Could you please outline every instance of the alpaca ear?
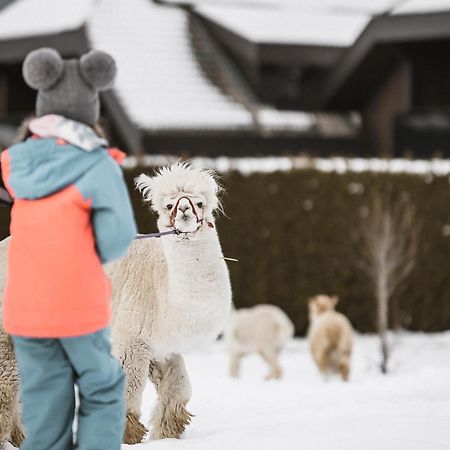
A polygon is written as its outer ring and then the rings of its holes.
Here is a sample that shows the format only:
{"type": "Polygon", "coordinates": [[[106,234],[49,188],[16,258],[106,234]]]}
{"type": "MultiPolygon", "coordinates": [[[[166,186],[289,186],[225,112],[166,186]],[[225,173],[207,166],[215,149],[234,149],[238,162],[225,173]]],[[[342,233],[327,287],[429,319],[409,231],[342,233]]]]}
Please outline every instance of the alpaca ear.
{"type": "Polygon", "coordinates": [[[222,190],[223,190],[220,184],[219,179],[216,174],[216,173],[210,170],[203,169],[201,172],[206,188],[202,193],[207,199],[208,203],[212,210],[219,209],[223,214],[220,201],[218,197],[222,190]]]}
{"type": "Polygon", "coordinates": [[[337,305],[339,301],[339,297],[337,296],[333,296],[330,298],[332,303],[333,307],[337,305]]]}
{"type": "Polygon", "coordinates": [[[221,185],[219,183],[219,179],[215,172],[214,172],[210,170],[206,172],[209,177],[210,177],[214,192],[216,195],[219,194],[222,189],[221,185]]]}
{"type": "Polygon", "coordinates": [[[153,198],[152,197],[153,178],[145,174],[142,174],[137,177],[134,180],[136,188],[140,191],[145,201],[151,202],[153,198]]]}
{"type": "Polygon", "coordinates": [[[28,86],[36,90],[49,88],[59,80],[63,72],[64,64],[62,58],[56,50],[49,48],[43,48],[32,51],[25,58],[22,68],[23,77],[28,86]]]}
{"type": "Polygon", "coordinates": [[[96,50],[92,50],[80,58],[80,71],[85,81],[97,90],[105,90],[111,87],[115,78],[117,71],[116,63],[112,56],[104,52],[96,50]]]}

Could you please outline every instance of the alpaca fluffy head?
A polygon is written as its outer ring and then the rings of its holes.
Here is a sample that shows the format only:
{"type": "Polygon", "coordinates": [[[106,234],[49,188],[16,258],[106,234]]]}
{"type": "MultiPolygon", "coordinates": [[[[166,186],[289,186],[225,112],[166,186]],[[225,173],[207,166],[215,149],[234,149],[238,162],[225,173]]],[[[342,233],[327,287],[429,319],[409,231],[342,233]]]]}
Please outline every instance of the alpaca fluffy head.
{"type": "Polygon", "coordinates": [[[182,232],[195,232],[198,226],[196,219],[204,220],[201,224],[214,223],[213,212],[220,207],[218,196],[221,189],[212,171],[192,167],[189,163],[176,163],[160,169],[152,176],[142,174],[135,179],[136,186],[140,191],[144,198],[159,215],[158,226],[161,232],[172,227],[171,216],[175,221],[175,226],[182,232]]]}
{"type": "Polygon", "coordinates": [[[310,298],[308,302],[309,312],[310,318],[313,319],[318,316],[326,312],[333,310],[338,302],[338,296],[317,295],[317,296],[310,298]]]}

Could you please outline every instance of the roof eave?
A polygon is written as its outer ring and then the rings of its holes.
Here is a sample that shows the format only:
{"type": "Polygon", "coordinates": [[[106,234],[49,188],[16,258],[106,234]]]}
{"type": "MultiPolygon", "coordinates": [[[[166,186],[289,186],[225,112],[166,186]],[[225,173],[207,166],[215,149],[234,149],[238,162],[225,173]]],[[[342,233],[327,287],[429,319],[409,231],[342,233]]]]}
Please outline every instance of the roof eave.
{"type": "Polygon", "coordinates": [[[344,56],[326,78],[319,88],[316,103],[316,108],[348,108],[360,102],[359,97],[367,95],[372,84],[373,73],[372,68],[374,60],[379,60],[378,68],[383,67],[386,71],[389,65],[396,60],[398,55],[393,48],[395,44],[450,39],[450,12],[435,13],[408,15],[381,16],[371,21],[353,46],[345,52],[344,56]],[[354,99],[342,101],[346,96],[340,93],[348,92],[348,87],[357,75],[363,89],[354,89],[354,99]],[[380,52],[384,52],[389,49],[384,56],[380,58],[380,52]],[[361,76],[365,77],[366,81],[362,81],[361,76]]]}
{"type": "Polygon", "coordinates": [[[321,44],[316,45],[304,43],[288,42],[255,42],[208,17],[194,10],[193,14],[202,20],[217,39],[233,53],[244,60],[249,64],[253,66],[264,65],[293,65],[323,67],[328,67],[335,63],[342,54],[346,47],[321,44]]]}
{"type": "Polygon", "coordinates": [[[58,33],[45,35],[30,36],[19,38],[0,40],[0,63],[12,64],[22,61],[29,52],[37,48],[44,47],[51,47],[56,49],[62,56],[78,56],[88,51],[90,47],[86,34],[85,25],[79,28],[58,33]]]}

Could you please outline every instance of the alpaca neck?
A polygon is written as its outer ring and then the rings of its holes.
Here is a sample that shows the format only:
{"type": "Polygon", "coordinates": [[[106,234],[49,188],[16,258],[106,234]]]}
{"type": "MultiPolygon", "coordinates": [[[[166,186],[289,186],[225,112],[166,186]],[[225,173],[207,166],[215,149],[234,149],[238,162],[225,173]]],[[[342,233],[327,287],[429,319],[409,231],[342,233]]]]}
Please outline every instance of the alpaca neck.
{"type": "Polygon", "coordinates": [[[205,237],[196,241],[186,240],[169,239],[164,242],[164,251],[167,259],[169,278],[169,292],[170,302],[180,307],[179,303],[186,304],[187,299],[195,303],[202,303],[206,289],[216,285],[224,271],[227,271],[217,234],[215,229],[209,229],[205,231],[205,237]]]}
{"type": "Polygon", "coordinates": [[[207,229],[204,238],[195,241],[168,239],[164,241],[163,246],[168,268],[168,296],[158,324],[158,351],[182,352],[202,343],[210,341],[216,337],[222,330],[228,314],[231,300],[231,291],[227,267],[224,260],[217,235],[215,229],[207,229]]]}

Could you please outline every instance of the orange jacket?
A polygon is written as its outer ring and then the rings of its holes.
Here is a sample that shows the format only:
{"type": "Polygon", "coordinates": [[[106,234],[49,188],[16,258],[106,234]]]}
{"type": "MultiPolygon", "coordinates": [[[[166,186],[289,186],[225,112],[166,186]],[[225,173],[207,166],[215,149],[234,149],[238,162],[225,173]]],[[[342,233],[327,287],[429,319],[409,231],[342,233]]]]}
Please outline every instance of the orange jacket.
{"type": "Polygon", "coordinates": [[[110,323],[110,284],[103,271],[102,264],[122,255],[136,234],[136,230],[129,198],[120,168],[103,146],[88,152],[74,145],[51,138],[41,139],[31,138],[24,142],[13,146],[1,155],[2,173],[5,185],[15,200],[11,215],[11,234],[8,265],[8,276],[3,305],[3,326],[9,334],[30,337],[64,337],[81,335],[97,331],[110,323]]]}

